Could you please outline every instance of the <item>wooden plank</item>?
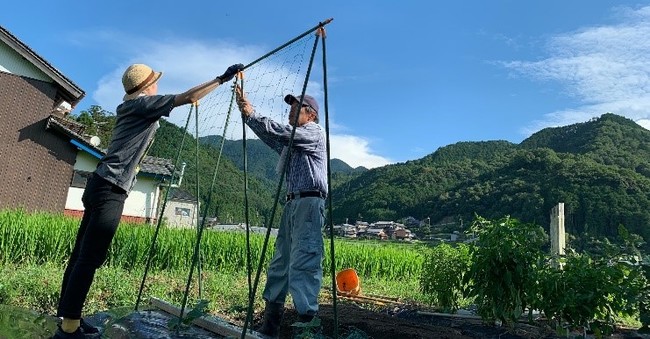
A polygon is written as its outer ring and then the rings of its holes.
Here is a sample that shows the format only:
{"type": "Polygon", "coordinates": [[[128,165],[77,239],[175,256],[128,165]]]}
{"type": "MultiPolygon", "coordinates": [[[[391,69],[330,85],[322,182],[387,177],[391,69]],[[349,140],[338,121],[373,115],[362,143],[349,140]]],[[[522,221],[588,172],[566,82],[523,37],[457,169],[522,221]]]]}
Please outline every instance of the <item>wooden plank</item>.
{"type": "Polygon", "coordinates": [[[387,304],[386,303],[378,301],[365,299],[352,296],[339,296],[339,299],[365,303],[368,304],[372,304],[380,306],[384,306],[387,304]]]}
{"type": "MultiPolygon", "coordinates": [[[[203,316],[193,320],[193,324],[203,328],[211,332],[227,337],[233,337],[237,338],[241,337],[242,328],[229,323],[222,319],[211,316],[203,316]]],[[[181,309],[162,300],[151,296],[150,300],[150,304],[166,312],[176,316],[180,316],[181,309]]],[[[250,339],[263,339],[264,337],[260,334],[254,331],[250,331],[246,333],[245,338],[250,339]]],[[[185,313],[189,312],[185,309],[185,313]]]]}
{"type": "Polygon", "coordinates": [[[353,295],[345,293],[338,292],[337,295],[343,298],[347,298],[351,299],[362,300],[379,303],[386,304],[402,304],[404,303],[391,299],[386,299],[382,297],[372,297],[365,295],[353,295]]]}
{"type": "Polygon", "coordinates": [[[435,312],[417,311],[417,314],[423,315],[434,316],[444,317],[455,318],[471,319],[476,320],[481,320],[480,316],[473,315],[459,314],[439,313],[435,312]]]}
{"type": "MultiPolygon", "coordinates": [[[[337,296],[344,298],[356,298],[361,300],[376,301],[384,303],[397,304],[403,304],[403,302],[398,298],[391,297],[371,294],[360,293],[356,295],[340,291],[337,290],[337,296]]],[[[332,289],[328,287],[323,287],[323,289],[331,293],[332,289]]]]}

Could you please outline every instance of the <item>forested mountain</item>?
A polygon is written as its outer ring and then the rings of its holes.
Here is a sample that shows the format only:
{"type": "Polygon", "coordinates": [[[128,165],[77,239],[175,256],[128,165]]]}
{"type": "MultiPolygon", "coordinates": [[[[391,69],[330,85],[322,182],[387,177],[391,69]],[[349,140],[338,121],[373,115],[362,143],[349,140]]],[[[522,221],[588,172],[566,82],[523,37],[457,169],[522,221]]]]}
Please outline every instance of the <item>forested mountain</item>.
{"type": "MultiPolygon", "coordinates": [[[[614,236],[620,223],[650,241],[650,132],[628,119],[612,114],[605,114],[588,122],[541,130],[518,144],[502,141],[462,142],[442,147],[424,158],[368,170],[361,168],[354,169],[337,159],[332,160],[333,214],[334,222],[362,220],[400,220],[409,216],[435,224],[444,222],[462,230],[462,220],[471,221],[476,213],[490,219],[510,215],[526,222],[533,222],[548,228],[550,208],[559,202],[565,202],[567,232],[577,235],[588,233],[598,236],[614,236]]],[[[243,222],[243,199],[242,142],[226,140],[208,215],[235,222],[243,222]]],[[[278,179],[275,168],[279,157],[259,140],[250,138],[247,142],[251,217],[256,224],[267,214],[272,204],[278,179]]],[[[181,160],[187,163],[183,186],[192,193],[196,187],[195,154],[196,140],[177,126],[162,121],[149,155],[176,159],[181,141],[185,137],[181,160]]],[[[200,195],[205,204],[219,152],[220,137],[211,136],[199,139],[200,195]]],[[[96,106],[78,118],[100,133],[103,126],[111,126],[111,116],[96,106]],[[101,121],[102,125],[91,123],[101,121]]]]}
{"type": "Polygon", "coordinates": [[[463,142],[441,148],[434,153],[421,159],[373,169],[342,185],[334,192],[335,208],[334,216],[356,220],[359,216],[366,220],[394,220],[409,216],[421,219],[432,217],[432,205],[437,198],[442,198],[451,193],[453,188],[496,168],[516,149],[516,145],[503,141],[492,141],[488,142],[463,142]]]}
{"type": "Polygon", "coordinates": [[[547,128],[533,135],[521,143],[522,148],[532,149],[540,147],[547,147],[559,153],[583,154],[597,162],[607,165],[614,165],[633,170],[650,177],[650,169],[648,165],[650,161],[650,146],[649,131],[641,127],[633,121],[615,114],[607,113],[598,118],[591,121],[558,128],[547,128]]]}
{"type": "Polygon", "coordinates": [[[473,220],[474,212],[489,219],[509,215],[527,222],[535,222],[548,228],[550,208],[559,202],[564,202],[567,215],[567,231],[574,234],[587,232],[597,235],[615,235],[619,223],[650,240],[650,132],[628,119],[612,114],[606,114],[588,122],[562,127],[545,129],[533,135],[518,145],[502,141],[482,142],[463,142],[441,148],[434,153],[421,159],[370,170],[340,187],[335,193],[334,216],[340,220],[362,217],[367,220],[393,220],[408,216],[423,219],[430,217],[432,224],[444,220],[473,220]]]}
{"type": "Polygon", "coordinates": [[[339,159],[331,159],[330,164],[332,173],[340,173],[349,174],[358,173],[362,173],[368,170],[368,169],[362,166],[359,166],[355,168],[352,167],[343,161],[339,159]]]}
{"type": "MultiPolygon", "coordinates": [[[[215,147],[199,143],[198,148],[199,170],[198,174],[199,186],[199,193],[202,203],[206,204],[209,194],[209,190],[214,180],[214,186],[208,212],[209,217],[215,216],[225,223],[232,222],[236,223],[244,221],[244,187],[243,172],[236,167],[230,159],[223,154],[219,160],[219,150],[215,147]],[[216,163],[220,163],[215,175],[216,163]]],[[[176,162],[180,149],[180,162],[185,162],[186,166],[182,186],[186,190],[196,196],[197,179],[196,162],[197,144],[196,139],[177,126],[161,119],[159,128],[156,134],[155,140],[148,154],[153,156],[171,159],[176,162]]],[[[257,178],[248,176],[250,220],[253,225],[260,225],[272,206],[273,198],[267,184],[261,182],[257,178]]]]}
{"type": "MultiPolygon", "coordinates": [[[[250,175],[259,179],[268,187],[270,192],[277,183],[279,177],[275,170],[280,155],[274,151],[259,139],[246,139],[247,167],[250,175]]],[[[238,169],[243,170],[243,151],[242,140],[230,140],[226,139],[223,148],[223,155],[232,161],[238,169]]],[[[200,137],[199,141],[203,144],[217,148],[221,146],[222,136],[211,135],[211,136],[200,137]]]]}
{"type": "MultiPolygon", "coordinates": [[[[276,168],[279,158],[279,154],[274,151],[259,139],[248,139],[246,142],[246,152],[248,156],[247,166],[250,174],[259,179],[268,185],[277,185],[279,177],[276,172],[276,168]]],[[[331,159],[331,168],[334,182],[347,180],[368,170],[361,166],[353,168],[343,161],[339,159],[331,159]]],[[[232,160],[235,165],[241,170],[243,170],[243,151],[242,140],[230,140],[226,139],[223,148],[223,155],[232,160]]],[[[200,142],[218,148],[221,144],[222,136],[211,135],[199,138],[200,142]]]]}

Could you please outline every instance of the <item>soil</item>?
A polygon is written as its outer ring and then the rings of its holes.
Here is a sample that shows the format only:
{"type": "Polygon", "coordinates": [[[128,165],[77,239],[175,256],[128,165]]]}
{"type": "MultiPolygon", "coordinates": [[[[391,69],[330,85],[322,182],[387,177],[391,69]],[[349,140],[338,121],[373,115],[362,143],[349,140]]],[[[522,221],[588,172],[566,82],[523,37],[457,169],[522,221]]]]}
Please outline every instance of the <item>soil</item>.
{"type": "MultiPolygon", "coordinates": [[[[451,338],[498,338],[502,339],[525,338],[566,338],[566,336],[559,337],[550,327],[542,322],[533,325],[522,323],[518,323],[509,328],[486,324],[479,319],[474,319],[427,315],[419,313],[417,309],[406,307],[392,307],[385,309],[372,310],[352,302],[345,301],[337,303],[338,323],[338,338],[362,338],[391,339],[406,338],[410,339],[451,338]]],[[[334,316],[332,304],[321,305],[318,316],[321,320],[320,334],[326,337],[334,338],[334,316]]],[[[298,321],[298,316],[294,309],[286,309],[281,327],[280,338],[294,338],[297,330],[291,325],[298,321]]],[[[646,335],[641,335],[632,330],[618,330],[611,338],[650,338],[646,335]]],[[[254,322],[254,328],[260,325],[262,315],[258,314],[254,322]]],[[[569,334],[572,338],[581,334],[576,332],[569,334]]],[[[595,336],[587,334],[587,338],[595,336]]]]}
{"type": "MultiPolygon", "coordinates": [[[[553,330],[526,325],[518,325],[511,329],[483,324],[481,320],[421,315],[414,309],[406,309],[397,307],[385,310],[371,310],[351,302],[342,301],[337,304],[339,338],[363,338],[365,333],[368,338],[385,339],[407,338],[411,339],[450,338],[553,338],[553,330]]],[[[334,337],[334,314],[332,305],[321,305],[318,316],[321,321],[321,334],[330,337],[334,337]]],[[[294,309],[287,309],[282,323],[280,338],[292,338],[295,333],[292,324],[298,321],[298,316],[294,309]]],[[[257,320],[261,323],[261,314],[257,320]]]]}
{"type": "MultiPolygon", "coordinates": [[[[582,333],[576,331],[559,337],[542,319],[532,324],[518,323],[508,327],[489,324],[475,318],[447,316],[426,314],[428,310],[424,310],[416,305],[397,304],[389,306],[377,306],[346,300],[339,300],[337,307],[338,330],[337,337],[343,339],[361,339],[366,338],[383,339],[478,338],[498,338],[503,339],[526,338],[572,338],[581,337],[582,333]]],[[[220,337],[197,326],[192,326],[179,333],[170,330],[169,323],[174,317],[163,311],[155,309],[146,311],[131,312],[126,316],[117,316],[106,313],[99,313],[86,318],[87,322],[102,329],[104,338],[168,338],[172,339],[191,338],[217,338],[220,337]],[[110,323],[110,326],[102,326],[110,323]]],[[[280,331],[280,338],[335,338],[334,310],[332,304],[322,303],[320,307],[318,317],[321,323],[315,336],[297,336],[302,329],[292,326],[298,322],[298,315],[293,308],[286,309],[280,331]]],[[[640,334],[633,330],[618,329],[614,335],[607,337],[612,339],[635,338],[650,338],[649,334],[640,334]]],[[[251,329],[257,329],[262,323],[262,313],[256,313],[251,329]]],[[[221,319],[241,328],[241,319],[221,319]]],[[[596,338],[593,334],[588,333],[586,338],[596,338]]]]}

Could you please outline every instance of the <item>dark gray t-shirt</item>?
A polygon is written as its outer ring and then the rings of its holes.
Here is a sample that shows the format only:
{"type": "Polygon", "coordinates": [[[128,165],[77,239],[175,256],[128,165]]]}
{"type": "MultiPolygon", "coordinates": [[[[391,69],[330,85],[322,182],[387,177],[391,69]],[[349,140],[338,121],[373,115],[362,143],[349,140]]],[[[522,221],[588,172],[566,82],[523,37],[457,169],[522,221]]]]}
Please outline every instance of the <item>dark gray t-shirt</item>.
{"type": "Polygon", "coordinates": [[[169,115],[173,107],[175,95],[157,95],[153,96],[142,96],[124,102],[117,107],[116,114],[116,124],[113,130],[111,141],[105,156],[100,161],[95,172],[109,182],[123,189],[128,193],[132,190],[136,180],[136,175],[139,169],[139,165],[148,147],[153,140],[154,135],[159,125],[158,121],[160,117],[169,115]]]}

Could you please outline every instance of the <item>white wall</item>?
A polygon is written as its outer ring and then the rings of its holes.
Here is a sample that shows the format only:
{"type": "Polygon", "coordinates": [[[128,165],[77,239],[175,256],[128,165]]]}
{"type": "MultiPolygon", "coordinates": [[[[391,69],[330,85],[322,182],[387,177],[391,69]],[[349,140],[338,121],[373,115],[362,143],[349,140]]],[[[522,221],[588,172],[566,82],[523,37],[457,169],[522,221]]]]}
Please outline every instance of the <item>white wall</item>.
{"type": "Polygon", "coordinates": [[[173,227],[196,227],[196,204],[192,203],[184,202],[172,201],[168,201],[165,208],[164,217],[169,225],[173,227]],[[183,209],[189,212],[186,216],[179,213],[177,213],[177,209],[183,209]]]}
{"type": "MultiPolygon", "coordinates": [[[[159,197],[159,188],[158,190],[159,181],[151,177],[144,175],[138,175],[136,184],[126,200],[123,215],[127,216],[156,219],[157,217],[157,205],[159,197]]],[[[96,167],[99,160],[86,152],[80,150],[77,154],[76,162],[73,169],[83,171],[92,172],[96,167]]],[[[70,187],[67,196],[65,209],[81,211],[84,209],[81,199],[84,190],[80,188],[70,187]]]]}
{"type": "Polygon", "coordinates": [[[157,218],[157,213],[156,209],[158,197],[158,181],[142,175],[138,175],[136,184],[130,193],[125,203],[123,215],[147,218],[157,218]]]}
{"type": "MultiPolygon", "coordinates": [[[[98,159],[84,151],[78,151],[75,163],[73,168],[76,170],[91,172],[97,167],[98,159]]],[[[84,209],[81,199],[84,190],[81,188],[69,187],[65,208],[70,210],[83,211],[84,209]]]]}
{"type": "Polygon", "coordinates": [[[53,82],[49,77],[30,62],[25,59],[4,43],[0,41],[0,71],[14,74],[19,76],[23,76],[48,82],[53,82]]]}
{"type": "Polygon", "coordinates": [[[78,170],[90,172],[94,171],[98,163],[98,159],[84,151],[78,151],[77,154],[76,161],[74,167],[75,170],[78,170]]]}

